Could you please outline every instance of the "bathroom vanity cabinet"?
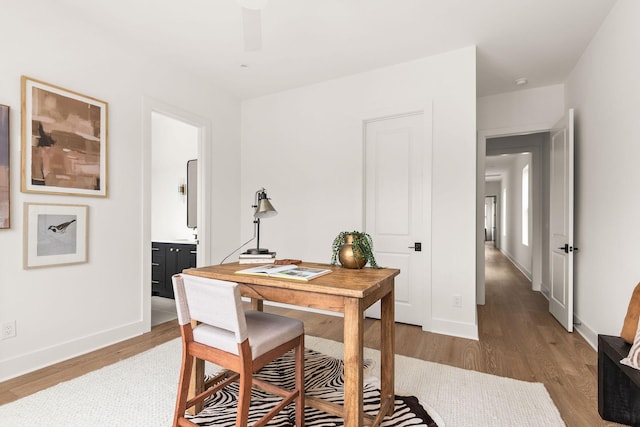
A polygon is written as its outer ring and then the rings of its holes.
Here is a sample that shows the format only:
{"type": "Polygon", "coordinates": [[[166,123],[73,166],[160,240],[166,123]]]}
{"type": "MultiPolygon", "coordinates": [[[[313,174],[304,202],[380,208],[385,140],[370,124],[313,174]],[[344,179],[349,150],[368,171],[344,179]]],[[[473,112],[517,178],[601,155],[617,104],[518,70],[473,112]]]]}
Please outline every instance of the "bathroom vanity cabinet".
{"type": "Polygon", "coordinates": [[[152,295],[170,298],[174,298],[171,277],[175,274],[182,272],[184,269],[196,267],[196,259],[197,251],[196,244],[165,242],[152,242],[152,295]]]}

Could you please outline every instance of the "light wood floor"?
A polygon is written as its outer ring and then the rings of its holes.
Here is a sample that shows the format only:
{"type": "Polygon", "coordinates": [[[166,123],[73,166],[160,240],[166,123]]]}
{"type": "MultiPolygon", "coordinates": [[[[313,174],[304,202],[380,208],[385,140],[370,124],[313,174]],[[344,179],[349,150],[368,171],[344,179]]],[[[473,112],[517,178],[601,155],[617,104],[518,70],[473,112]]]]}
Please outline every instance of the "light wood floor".
{"type": "MultiPolygon", "coordinates": [[[[549,313],[547,300],[540,294],[530,290],[530,283],[506,258],[491,246],[487,246],[486,267],[486,305],[478,307],[479,331],[480,339],[477,341],[424,332],[419,327],[399,324],[396,329],[396,350],[398,354],[444,364],[517,379],[544,383],[568,427],[601,426],[616,426],[617,424],[602,421],[597,412],[597,354],[578,333],[567,333],[549,313]]],[[[131,356],[179,336],[176,320],[153,327],[151,332],[126,341],[0,384],[0,405],[131,356]]],[[[342,341],[342,319],[338,317],[271,307],[265,310],[303,319],[307,334],[342,341]]],[[[365,346],[379,348],[379,321],[366,319],[365,346]]]]}

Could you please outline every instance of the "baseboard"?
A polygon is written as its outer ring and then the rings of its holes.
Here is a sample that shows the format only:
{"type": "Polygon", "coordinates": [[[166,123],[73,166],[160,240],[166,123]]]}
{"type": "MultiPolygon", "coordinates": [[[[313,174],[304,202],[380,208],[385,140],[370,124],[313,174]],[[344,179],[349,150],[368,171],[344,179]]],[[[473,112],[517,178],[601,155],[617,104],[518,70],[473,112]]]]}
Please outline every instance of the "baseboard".
{"type": "Polygon", "coordinates": [[[509,260],[531,283],[532,281],[532,273],[528,271],[512,257],[509,253],[500,248],[500,250],[509,260]]]}
{"type": "Polygon", "coordinates": [[[550,298],[550,287],[542,283],[541,286],[540,290],[537,291],[540,292],[548,301],[550,298]]]}
{"type": "MultiPolygon", "coordinates": [[[[583,337],[588,344],[595,350],[597,351],[597,343],[598,333],[586,324],[574,313],[573,324],[574,322],[574,330],[583,337]]],[[[543,289],[540,293],[549,301],[549,293],[548,289],[543,289]]]]}
{"type": "Polygon", "coordinates": [[[433,318],[431,321],[431,328],[428,332],[436,333],[479,341],[478,328],[477,324],[472,324],[468,323],[449,321],[451,320],[433,318]]]}
{"type": "Polygon", "coordinates": [[[597,351],[597,347],[598,333],[589,326],[583,322],[582,322],[580,318],[574,314],[574,327],[575,331],[579,333],[592,348],[597,351]]]}
{"type": "Polygon", "coordinates": [[[145,330],[144,321],[140,321],[126,325],[92,335],[83,337],[31,352],[18,355],[9,359],[0,360],[0,382],[8,380],[34,371],[99,349],[148,332],[148,326],[145,330]]]}

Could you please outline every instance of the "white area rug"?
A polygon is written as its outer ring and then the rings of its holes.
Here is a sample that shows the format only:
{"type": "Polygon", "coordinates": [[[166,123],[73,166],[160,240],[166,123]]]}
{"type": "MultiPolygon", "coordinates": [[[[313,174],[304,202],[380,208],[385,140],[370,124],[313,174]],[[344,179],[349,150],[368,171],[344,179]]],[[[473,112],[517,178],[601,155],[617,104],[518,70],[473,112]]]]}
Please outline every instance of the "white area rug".
{"type": "MultiPolygon", "coordinates": [[[[78,426],[123,427],[132,425],[155,427],[169,426],[172,420],[181,354],[179,338],[141,354],[0,407],[0,427],[78,426]]],[[[503,427],[522,426],[565,426],[558,411],[542,384],[519,381],[446,366],[396,355],[396,394],[415,395],[428,410],[440,427],[471,426],[503,427]]],[[[306,336],[306,346],[333,357],[342,357],[342,343],[306,336]]],[[[365,357],[375,360],[372,375],[380,375],[375,371],[379,365],[379,351],[366,349],[365,357]]]]}

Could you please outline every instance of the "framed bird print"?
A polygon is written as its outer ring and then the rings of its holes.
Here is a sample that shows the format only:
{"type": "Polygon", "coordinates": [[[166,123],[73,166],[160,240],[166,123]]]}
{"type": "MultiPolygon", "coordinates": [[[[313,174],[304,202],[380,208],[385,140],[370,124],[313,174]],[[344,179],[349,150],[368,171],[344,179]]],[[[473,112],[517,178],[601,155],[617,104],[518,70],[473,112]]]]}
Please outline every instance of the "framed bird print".
{"type": "Polygon", "coordinates": [[[21,188],[23,192],[103,197],[107,196],[107,103],[103,101],[23,76],[22,77],[22,175],[21,188]]]}
{"type": "Polygon", "coordinates": [[[24,265],[25,269],[49,266],[75,264],[87,262],[88,205],[73,205],[24,203],[24,265]]]}

